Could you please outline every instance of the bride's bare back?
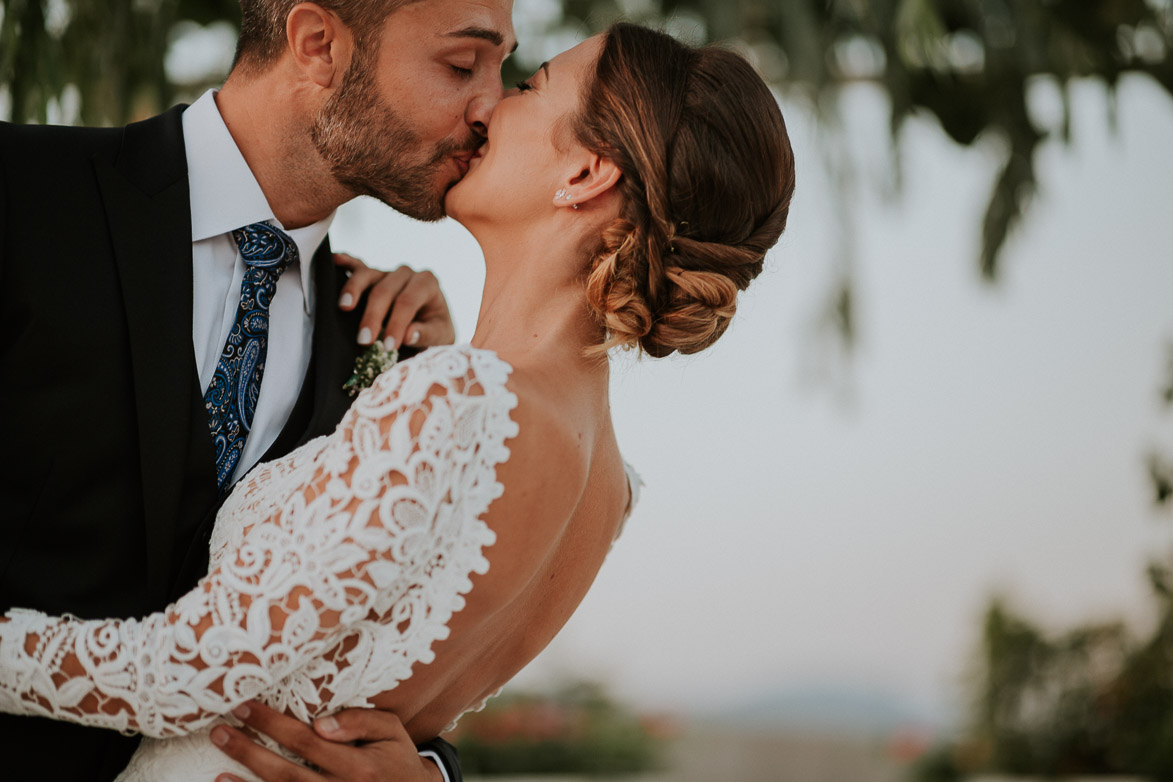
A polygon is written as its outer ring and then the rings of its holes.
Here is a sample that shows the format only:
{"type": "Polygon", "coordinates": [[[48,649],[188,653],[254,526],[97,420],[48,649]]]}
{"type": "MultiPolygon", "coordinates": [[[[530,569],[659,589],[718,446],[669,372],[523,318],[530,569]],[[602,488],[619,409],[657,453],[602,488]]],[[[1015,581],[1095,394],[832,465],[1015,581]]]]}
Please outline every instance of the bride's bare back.
{"type": "Polygon", "coordinates": [[[586,595],[630,508],[630,491],[612,427],[607,401],[606,372],[569,379],[542,367],[520,367],[513,371],[508,385],[519,401],[513,415],[520,432],[508,442],[511,458],[496,469],[504,490],[484,517],[497,540],[485,553],[491,565],[487,573],[474,576],[466,607],[449,621],[451,636],[435,645],[436,661],[415,667],[414,675],[393,690],[371,699],[374,704],[397,713],[417,741],[437,734],[459,714],[493,694],[550,642],[586,595]]]}

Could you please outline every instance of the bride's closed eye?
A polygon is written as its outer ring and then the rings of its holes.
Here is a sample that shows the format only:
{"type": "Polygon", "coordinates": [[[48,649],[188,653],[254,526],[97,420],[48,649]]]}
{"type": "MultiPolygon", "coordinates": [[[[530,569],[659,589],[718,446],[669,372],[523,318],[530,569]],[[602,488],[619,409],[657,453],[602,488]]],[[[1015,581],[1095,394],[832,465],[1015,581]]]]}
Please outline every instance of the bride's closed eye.
{"type": "Polygon", "coordinates": [[[526,81],[522,81],[515,84],[519,92],[523,93],[534,89],[533,85],[526,81]]]}

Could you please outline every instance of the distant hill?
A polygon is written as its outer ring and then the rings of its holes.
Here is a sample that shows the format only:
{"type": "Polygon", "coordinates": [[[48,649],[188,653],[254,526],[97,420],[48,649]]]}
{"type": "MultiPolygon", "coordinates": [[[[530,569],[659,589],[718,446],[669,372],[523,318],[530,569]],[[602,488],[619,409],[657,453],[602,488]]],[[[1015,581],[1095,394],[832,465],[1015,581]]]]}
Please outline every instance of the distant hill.
{"type": "Polygon", "coordinates": [[[931,730],[945,726],[946,720],[940,715],[932,715],[889,694],[813,686],[768,694],[730,709],[705,715],[703,720],[748,729],[759,728],[765,730],[783,729],[788,731],[863,736],[886,736],[897,730],[912,728],[931,730]]]}

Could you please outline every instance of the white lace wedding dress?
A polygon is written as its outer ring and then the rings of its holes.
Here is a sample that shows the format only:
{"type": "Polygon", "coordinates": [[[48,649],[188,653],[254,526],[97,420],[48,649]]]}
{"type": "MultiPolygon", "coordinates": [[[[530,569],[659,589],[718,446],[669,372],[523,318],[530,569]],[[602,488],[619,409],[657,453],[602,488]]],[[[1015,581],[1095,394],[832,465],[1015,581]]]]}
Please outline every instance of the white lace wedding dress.
{"type": "Polygon", "coordinates": [[[495,469],[510,456],[506,441],[518,433],[510,414],[518,401],[505,385],[512,368],[493,353],[465,346],[432,349],[387,371],[360,394],[336,431],[252,472],[235,490],[219,513],[212,540],[209,576],[165,611],[140,620],[79,620],[14,609],[0,625],[0,711],[56,718],[148,736],[119,780],[209,780],[227,770],[249,781],[255,777],[214,748],[207,732],[235,706],[253,697],[306,721],[347,707],[369,706],[367,699],[409,678],[413,664],[430,662],[432,643],[447,636],[448,619],[463,607],[471,576],[489,568],[482,551],[496,536],[480,518],[502,491],[495,469]]]}

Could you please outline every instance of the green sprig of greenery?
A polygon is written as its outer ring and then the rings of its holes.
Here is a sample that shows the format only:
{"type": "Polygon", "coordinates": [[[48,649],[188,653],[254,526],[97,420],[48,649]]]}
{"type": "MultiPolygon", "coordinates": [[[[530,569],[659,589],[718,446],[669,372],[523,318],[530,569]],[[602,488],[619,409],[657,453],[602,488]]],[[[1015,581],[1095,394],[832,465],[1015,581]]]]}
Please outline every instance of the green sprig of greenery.
{"type": "Polygon", "coordinates": [[[381,339],[378,339],[356,358],[352,376],[343,384],[343,388],[352,398],[364,388],[369,387],[380,374],[394,365],[398,359],[398,351],[394,348],[389,350],[384,347],[381,339]]]}

